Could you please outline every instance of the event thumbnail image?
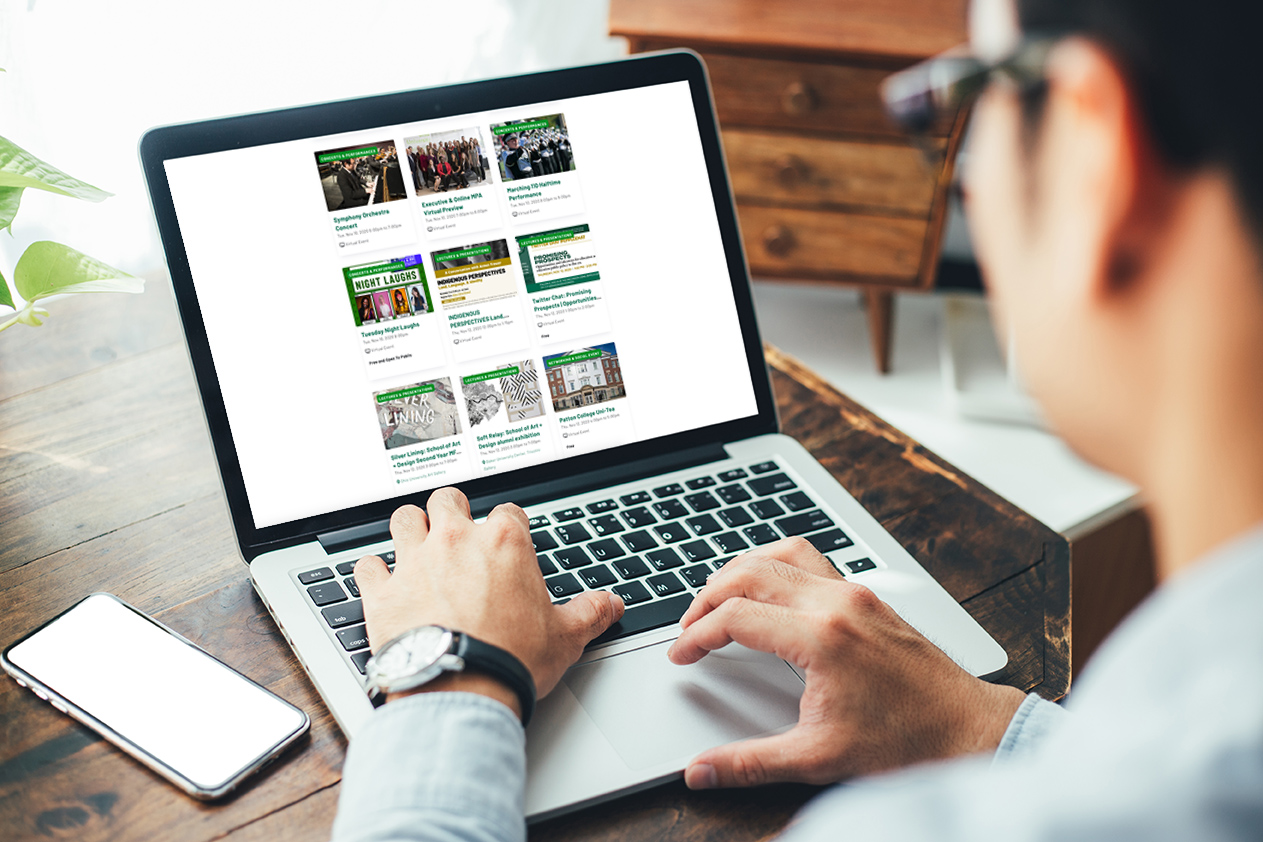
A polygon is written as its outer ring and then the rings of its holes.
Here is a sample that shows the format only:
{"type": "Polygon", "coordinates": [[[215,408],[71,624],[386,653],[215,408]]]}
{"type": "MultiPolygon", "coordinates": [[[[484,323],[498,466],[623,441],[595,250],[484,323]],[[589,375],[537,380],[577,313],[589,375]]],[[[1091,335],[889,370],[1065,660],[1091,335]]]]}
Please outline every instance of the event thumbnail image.
{"type": "Polygon", "coordinates": [[[433,311],[434,306],[424,268],[424,256],[419,254],[343,268],[343,274],[356,327],[422,315],[433,311]]]}
{"type": "Polygon", "coordinates": [[[455,435],[461,433],[461,425],[450,378],[445,377],[374,393],[374,398],[384,446],[388,450],[455,435]]]}
{"type": "Polygon", "coordinates": [[[318,152],[315,157],[328,211],[336,211],[407,198],[394,143],[388,140],[375,143],[318,152]]]}
{"type": "Polygon", "coordinates": [[[559,411],[606,402],[626,396],[615,343],[607,343],[543,357],[550,397],[555,411],[559,411]]]}
{"type": "Polygon", "coordinates": [[[591,233],[588,225],[583,224],[515,238],[519,251],[519,261],[528,293],[533,294],[560,287],[600,280],[591,233]]]}
{"type": "Polygon", "coordinates": [[[509,270],[511,262],[507,240],[501,239],[434,252],[431,256],[437,290],[442,307],[467,304],[516,294],[517,290],[509,270]]]}
{"type": "Polygon", "coordinates": [[[490,125],[502,181],[510,181],[568,172],[575,169],[575,163],[564,115],[556,114],[543,117],[490,125]]]}
{"type": "Polygon", "coordinates": [[[489,163],[478,127],[440,132],[404,138],[405,154],[416,194],[420,196],[458,190],[487,183],[489,163]]]}
{"type": "Polygon", "coordinates": [[[528,359],[507,364],[494,370],[462,377],[462,386],[471,428],[506,420],[511,423],[544,415],[543,397],[534,360],[528,359]]]}

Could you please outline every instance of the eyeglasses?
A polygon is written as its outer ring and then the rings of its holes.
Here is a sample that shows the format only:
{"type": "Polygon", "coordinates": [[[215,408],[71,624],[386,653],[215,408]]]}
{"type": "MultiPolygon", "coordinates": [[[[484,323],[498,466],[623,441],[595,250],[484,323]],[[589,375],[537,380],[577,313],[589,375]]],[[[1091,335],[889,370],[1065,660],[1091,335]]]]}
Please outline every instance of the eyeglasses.
{"type": "Polygon", "coordinates": [[[882,84],[882,95],[887,113],[897,124],[914,137],[923,138],[942,117],[956,114],[982,92],[998,74],[1015,82],[1023,93],[1034,93],[1045,85],[1044,70],[1048,55],[1061,36],[1044,34],[1025,38],[1007,57],[997,61],[985,61],[965,53],[945,53],[891,75],[882,84]]]}

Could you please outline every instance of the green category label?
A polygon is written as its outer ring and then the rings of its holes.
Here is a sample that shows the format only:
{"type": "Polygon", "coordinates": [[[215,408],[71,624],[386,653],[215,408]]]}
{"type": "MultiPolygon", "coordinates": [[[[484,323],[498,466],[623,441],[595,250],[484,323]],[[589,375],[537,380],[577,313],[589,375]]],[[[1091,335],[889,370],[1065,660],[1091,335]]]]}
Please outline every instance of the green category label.
{"type": "Polygon", "coordinates": [[[511,377],[520,373],[520,368],[516,366],[509,366],[489,372],[462,377],[462,383],[465,385],[470,385],[488,380],[506,377],[511,377]]]}
{"type": "Polygon", "coordinates": [[[519,247],[528,247],[572,239],[575,235],[589,232],[589,226],[582,225],[518,238],[519,247]]]}
{"type": "Polygon", "coordinates": [[[403,262],[396,261],[369,265],[361,267],[345,269],[348,278],[353,279],[370,275],[382,274],[382,273],[403,271],[407,268],[403,262]]]}
{"type": "Polygon", "coordinates": [[[492,128],[492,133],[498,136],[502,136],[506,134],[523,131],[548,128],[550,124],[546,119],[539,119],[518,123],[509,124],[492,128]]]}
{"type": "Polygon", "coordinates": [[[379,153],[379,148],[375,146],[369,146],[356,149],[337,152],[330,152],[317,155],[318,163],[325,163],[375,155],[379,153]]]}
{"type": "Polygon", "coordinates": [[[598,350],[588,350],[549,360],[546,360],[546,367],[550,369],[577,362],[583,361],[600,357],[602,352],[598,350]]]}
{"type": "Polygon", "coordinates": [[[482,245],[469,248],[439,253],[435,254],[435,259],[439,261],[443,261],[484,254],[488,254],[492,251],[490,245],[482,245]]]}
{"type": "Polygon", "coordinates": [[[379,394],[376,399],[379,404],[408,397],[431,393],[435,391],[436,387],[434,383],[426,383],[389,392],[379,394]]]}

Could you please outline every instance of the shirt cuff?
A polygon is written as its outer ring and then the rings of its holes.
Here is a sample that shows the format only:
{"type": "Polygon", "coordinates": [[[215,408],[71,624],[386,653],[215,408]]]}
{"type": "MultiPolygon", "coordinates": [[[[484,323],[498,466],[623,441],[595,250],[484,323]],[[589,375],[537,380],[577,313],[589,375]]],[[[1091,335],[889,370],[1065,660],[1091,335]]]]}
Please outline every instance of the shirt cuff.
{"type": "Polygon", "coordinates": [[[1046,741],[1048,735],[1059,729],[1069,715],[1065,710],[1055,703],[1049,702],[1030,692],[1012,718],[995,753],[993,762],[997,763],[1031,754],[1046,741]]]}
{"type": "Polygon", "coordinates": [[[378,709],[351,742],[344,765],[338,812],[333,831],[334,842],[437,839],[488,840],[525,840],[523,801],[525,774],[525,736],[520,721],[504,704],[481,695],[459,692],[417,693],[391,702],[378,709]]]}

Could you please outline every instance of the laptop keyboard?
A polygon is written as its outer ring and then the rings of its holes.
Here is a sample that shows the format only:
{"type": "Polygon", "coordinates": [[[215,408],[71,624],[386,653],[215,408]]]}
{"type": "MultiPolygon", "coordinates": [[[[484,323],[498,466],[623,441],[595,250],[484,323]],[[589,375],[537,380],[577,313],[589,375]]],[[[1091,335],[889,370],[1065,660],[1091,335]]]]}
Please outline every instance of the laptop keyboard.
{"type": "MultiPolygon", "coordinates": [[[[609,590],[621,596],[627,608],[623,618],[593,642],[602,643],[678,622],[710,575],[740,553],[785,537],[802,536],[823,553],[850,547],[854,542],[775,461],[766,461],[751,466],[712,473],[530,517],[531,535],[542,576],[554,603],[562,604],[586,590],[609,590]]],[[[296,580],[304,587],[312,605],[362,676],[370,655],[362,605],[353,575],[355,559],[296,573],[296,580]]],[[[861,573],[879,566],[873,559],[863,558],[835,565],[843,575],[861,573]]],[[[393,570],[395,552],[378,553],[393,570]]]]}

